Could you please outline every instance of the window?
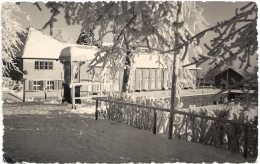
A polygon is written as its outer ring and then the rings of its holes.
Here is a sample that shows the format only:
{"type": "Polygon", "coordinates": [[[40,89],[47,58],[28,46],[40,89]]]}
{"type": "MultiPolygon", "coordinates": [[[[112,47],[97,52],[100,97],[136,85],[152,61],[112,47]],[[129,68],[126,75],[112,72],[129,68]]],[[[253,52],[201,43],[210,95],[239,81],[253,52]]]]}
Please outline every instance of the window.
{"type": "Polygon", "coordinates": [[[54,81],[48,81],[50,80],[46,81],[46,90],[54,90],[54,81]]]}
{"type": "Polygon", "coordinates": [[[40,70],[38,69],[43,70],[45,69],[46,70],[52,70],[53,68],[53,61],[35,61],[35,69],[36,69],[40,70]]]}
{"type": "Polygon", "coordinates": [[[42,81],[33,81],[33,90],[41,90],[43,85],[42,86],[42,81]]]}
{"type": "Polygon", "coordinates": [[[114,85],[114,89],[115,91],[119,91],[119,83],[115,82],[117,83],[113,83],[114,85]]]}
{"type": "Polygon", "coordinates": [[[34,91],[52,90],[61,90],[63,88],[63,84],[62,80],[42,80],[36,81],[30,80],[29,83],[29,90],[34,91]]]}
{"type": "Polygon", "coordinates": [[[39,69],[43,69],[44,68],[43,65],[44,67],[44,62],[42,61],[40,61],[40,65],[39,69]]]}
{"type": "Polygon", "coordinates": [[[35,69],[39,69],[39,61],[35,61],[35,69]]]}
{"type": "Polygon", "coordinates": [[[162,77],[161,70],[159,68],[157,72],[158,72],[158,79],[161,79],[162,77]]]}
{"type": "Polygon", "coordinates": [[[149,80],[149,70],[142,70],[144,71],[145,79],[145,80],[149,80]]]}
{"type": "Polygon", "coordinates": [[[49,66],[49,70],[50,68],[52,71],[53,67],[53,62],[48,61],[50,62],[48,62],[49,66]]]}
{"type": "Polygon", "coordinates": [[[49,68],[48,65],[49,65],[47,60],[46,62],[45,60],[44,65],[44,69],[48,69],[49,68]]]}

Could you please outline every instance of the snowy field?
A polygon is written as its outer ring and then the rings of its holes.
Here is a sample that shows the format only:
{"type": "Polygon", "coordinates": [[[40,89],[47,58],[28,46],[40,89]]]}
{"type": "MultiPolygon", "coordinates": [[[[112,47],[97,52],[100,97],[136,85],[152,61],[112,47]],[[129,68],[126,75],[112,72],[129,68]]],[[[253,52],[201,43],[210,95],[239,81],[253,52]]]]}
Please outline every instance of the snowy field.
{"type": "MultiPolygon", "coordinates": [[[[216,162],[220,163],[225,162],[237,163],[254,162],[256,159],[249,158],[248,160],[244,159],[242,154],[235,154],[227,150],[181,140],[174,138],[170,141],[165,134],[154,134],[150,131],[136,129],[123,124],[104,119],[100,115],[98,121],[94,120],[95,108],[95,102],[91,100],[84,100],[82,104],[76,104],[77,109],[71,109],[71,104],[61,104],[60,99],[46,101],[18,103],[11,102],[3,105],[4,123],[4,136],[3,151],[19,162],[25,161],[28,162],[48,162],[52,163],[57,162],[117,162],[121,163],[136,162],[168,162],[172,163],[177,162],[210,162],[208,163],[216,162]]],[[[158,98],[170,97],[170,90],[165,91],[143,92],[135,92],[134,95],[158,98]]],[[[201,90],[185,90],[181,95],[194,95],[203,93],[208,94],[216,93],[220,90],[207,89],[201,90]]],[[[203,107],[209,110],[224,109],[225,105],[212,105],[203,107]]],[[[251,115],[258,114],[258,106],[252,106],[251,115]]],[[[201,107],[196,107],[195,110],[200,110],[201,107]]],[[[233,109],[238,110],[238,105],[233,109]]]]}
{"type": "Polygon", "coordinates": [[[146,163],[155,162],[168,162],[172,163],[177,162],[194,162],[198,163],[205,162],[209,163],[216,162],[221,163],[226,162],[235,163],[254,162],[256,159],[244,159],[242,154],[235,154],[227,150],[195,143],[188,142],[174,138],[170,141],[165,134],[158,134],[154,135],[151,131],[141,130],[124,125],[119,123],[104,119],[95,120],[93,112],[95,111],[94,107],[82,107],[75,110],[71,110],[70,104],[62,104],[13,103],[3,105],[4,122],[3,151],[8,154],[18,162],[24,161],[29,162],[43,163],[66,162],[72,163],[77,162],[99,163],[104,162],[117,162],[121,163],[138,162],[146,163]]]}

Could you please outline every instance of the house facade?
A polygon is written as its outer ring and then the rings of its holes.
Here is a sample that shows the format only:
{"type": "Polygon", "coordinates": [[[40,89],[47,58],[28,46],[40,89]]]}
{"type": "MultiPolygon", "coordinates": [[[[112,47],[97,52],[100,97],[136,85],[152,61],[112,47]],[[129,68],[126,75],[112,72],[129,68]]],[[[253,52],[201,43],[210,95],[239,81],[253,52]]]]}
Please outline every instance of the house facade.
{"type": "MultiPolygon", "coordinates": [[[[16,55],[17,59],[16,61],[17,65],[23,73],[22,74],[15,72],[11,74],[12,79],[24,81],[24,98],[39,97],[62,97],[63,94],[64,84],[68,81],[66,73],[67,65],[60,58],[61,56],[72,53],[72,51],[76,46],[77,51],[84,55],[86,58],[85,64],[83,64],[79,67],[79,82],[84,83],[89,82],[88,86],[83,84],[80,90],[80,95],[89,95],[98,93],[104,90],[107,92],[120,92],[122,86],[123,70],[117,73],[117,77],[114,79],[110,79],[108,75],[102,88],[100,81],[95,74],[94,78],[91,73],[87,72],[88,68],[88,64],[93,58],[94,54],[98,51],[97,47],[83,45],[69,44],[62,43],[43,33],[42,32],[32,28],[27,28],[28,33],[24,36],[19,36],[24,45],[20,45],[20,50],[16,55]]],[[[130,91],[143,90],[160,90],[169,88],[171,79],[168,78],[168,70],[163,68],[159,68],[158,63],[154,62],[158,59],[154,56],[152,58],[147,55],[139,56],[135,64],[135,70],[131,79],[130,91]]],[[[197,69],[199,68],[191,68],[190,71],[196,78],[197,69]]],[[[95,69],[96,74],[101,70],[101,65],[97,65],[95,69]]]]}
{"type": "Polygon", "coordinates": [[[23,44],[19,46],[20,51],[16,53],[16,62],[18,67],[24,74],[16,73],[11,73],[12,79],[24,81],[24,92],[25,98],[40,97],[57,97],[61,96],[62,92],[64,77],[64,67],[62,63],[58,60],[60,55],[61,50],[70,45],[59,42],[49,36],[43,34],[42,32],[32,28],[27,28],[27,32],[25,36],[21,35],[19,37],[23,44]]]}

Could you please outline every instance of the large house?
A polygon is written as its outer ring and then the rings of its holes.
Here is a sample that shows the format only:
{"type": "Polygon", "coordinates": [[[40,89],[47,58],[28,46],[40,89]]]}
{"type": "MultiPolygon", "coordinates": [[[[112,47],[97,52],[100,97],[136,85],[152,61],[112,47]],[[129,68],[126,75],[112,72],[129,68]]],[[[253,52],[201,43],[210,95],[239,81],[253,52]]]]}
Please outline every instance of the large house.
{"type": "MultiPolygon", "coordinates": [[[[26,98],[33,97],[43,97],[62,96],[63,92],[64,84],[66,82],[68,75],[66,75],[66,65],[64,62],[67,57],[74,57],[76,61],[77,59],[87,61],[79,68],[80,76],[78,77],[80,82],[93,82],[92,84],[82,86],[80,90],[80,94],[92,94],[100,92],[101,87],[98,82],[99,80],[96,76],[93,81],[93,75],[86,71],[88,68],[88,64],[93,58],[98,49],[97,47],[91,46],[72,44],[68,44],[62,43],[45,34],[40,31],[30,27],[27,29],[28,33],[24,36],[19,36],[24,45],[20,45],[20,50],[16,55],[17,59],[16,61],[17,65],[24,74],[15,72],[11,74],[12,79],[19,80],[24,80],[25,87],[24,90],[26,98]]],[[[156,55],[151,58],[147,55],[140,55],[136,61],[135,66],[136,67],[132,81],[132,86],[129,90],[161,90],[164,88],[168,88],[170,84],[170,80],[168,77],[167,69],[159,68],[156,62],[156,55]]],[[[107,91],[118,92],[121,90],[122,85],[123,69],[122,72],[118,72],[117,77],[113,80],[106,78],[107,83],[105,87],[107,91]]],[[[190,71],[195,78],[196,76],[198,67],[189,67],[190,71]]],[[[101,67],[99,64],[95,69],[95,72],[100,71],[101,67]]]]}

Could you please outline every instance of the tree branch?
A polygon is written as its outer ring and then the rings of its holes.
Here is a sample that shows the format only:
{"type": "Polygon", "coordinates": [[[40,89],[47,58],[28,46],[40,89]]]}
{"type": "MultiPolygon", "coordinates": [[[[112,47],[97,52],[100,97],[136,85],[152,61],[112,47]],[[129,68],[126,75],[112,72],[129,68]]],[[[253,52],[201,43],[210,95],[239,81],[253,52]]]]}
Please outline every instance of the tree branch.
{"type": "Polygon", "coordinates": [[[116,3],[114,2],[110,2],[110,4],[108,4],[108,6],[106,8],[99,16],[96,20],[96,21],[100,21],[99,20],[105,12],[107,12],[109,8],[110,8],[116,3]]]}
{"type": "Polygon", "coordinates": [[[131,23],[133,19],[136,19],[134,18],[138,15],[134,15],[127,23],[123,28],[120,33],[118,37],[117,36],[117,40],[120,38],[123,32],[126,27],[127,26],[131,23]]]}

